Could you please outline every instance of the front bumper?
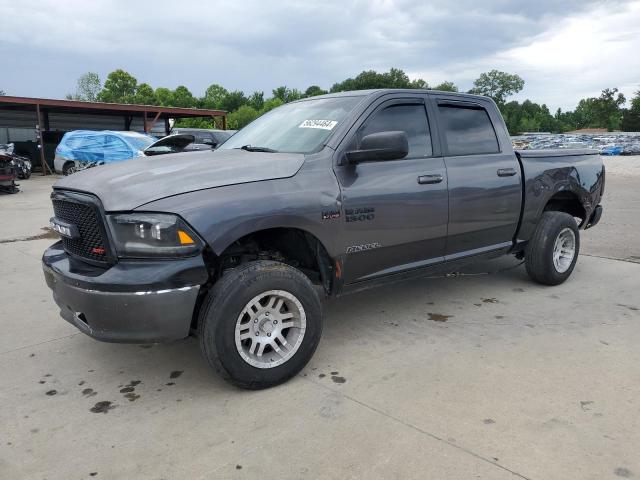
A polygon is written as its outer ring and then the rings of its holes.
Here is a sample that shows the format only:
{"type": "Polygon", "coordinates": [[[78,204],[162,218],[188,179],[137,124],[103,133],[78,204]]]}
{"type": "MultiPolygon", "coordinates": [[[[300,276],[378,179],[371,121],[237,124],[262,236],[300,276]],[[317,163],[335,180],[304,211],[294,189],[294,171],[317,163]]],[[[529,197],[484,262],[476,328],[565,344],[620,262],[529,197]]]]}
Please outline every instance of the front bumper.
{"type": "Polygon", "coordinates": [[[148,343],[172,341],[188,336],[200,286],[207,281],[207,270],[201,256],[172,260],[122,260],[108,269],[92,266],[70,257],[58,242],[45,251],[42,261],[46,281],[60,310],[61,316],[84,333],[98,340],[110,342],[139,343],[148,343]]]}

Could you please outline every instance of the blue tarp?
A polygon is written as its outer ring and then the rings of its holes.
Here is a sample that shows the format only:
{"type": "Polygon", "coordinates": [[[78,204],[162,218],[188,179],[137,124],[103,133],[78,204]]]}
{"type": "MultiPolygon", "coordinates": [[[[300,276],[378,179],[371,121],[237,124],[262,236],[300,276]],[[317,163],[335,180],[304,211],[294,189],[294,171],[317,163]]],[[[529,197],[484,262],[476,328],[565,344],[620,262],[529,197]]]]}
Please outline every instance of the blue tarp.
{"type": "Polygon", "coordinates": [[[67,159],[82,162],[88,162],[111,163],[126,160],[143,155],[142,151],[157,139],[152,136],[133,132],[101,131],[76,130],[65,134],[56,149],[56,154],[67,159]]]}

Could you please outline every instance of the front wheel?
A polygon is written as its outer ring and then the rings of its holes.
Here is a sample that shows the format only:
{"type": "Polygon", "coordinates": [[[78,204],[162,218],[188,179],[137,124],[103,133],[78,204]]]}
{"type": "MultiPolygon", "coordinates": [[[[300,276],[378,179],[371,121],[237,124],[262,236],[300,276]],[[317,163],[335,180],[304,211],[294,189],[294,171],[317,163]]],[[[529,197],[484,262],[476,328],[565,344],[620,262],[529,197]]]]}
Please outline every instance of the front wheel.
{"type": "Polygon", "coordinates": [[[255,261],[243,265],[225,273],[208,294],[202,306],[199,321],[199,337],[201,350],[208,362],[223,378],[243,388],[256,389],[267,388],[285,382],[299,372],[309,361],[318,345],[322,329],[322,308],[319,296],[313,284],[301,271],[282,263],[271,261],[255,261]]]}
{"type": "Polygon", "coordinates": [[[525,254],[525,261],[527,273],[536,282],[547,285],[557,285],[564,282],[571,274],[575,266],[578,257],[580,244],[579,230],[575,219],[570,215],[563,212],[550,211],[543,214],[533,236],[529,242],[525,254]]]}

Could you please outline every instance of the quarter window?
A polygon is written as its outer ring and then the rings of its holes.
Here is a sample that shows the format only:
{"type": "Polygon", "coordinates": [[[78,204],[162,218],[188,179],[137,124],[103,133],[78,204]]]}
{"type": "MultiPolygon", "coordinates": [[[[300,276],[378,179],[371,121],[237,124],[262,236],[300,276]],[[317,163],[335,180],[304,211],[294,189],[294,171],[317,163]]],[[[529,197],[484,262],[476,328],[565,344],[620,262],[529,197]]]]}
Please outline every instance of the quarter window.
{"type": "Polygon", "coordinates": [[[499,153],[499,147],[495,131],[485,108],[447,105],[439,105],[439,113],[450,155],[465,155],[499,153]]]}
{"type": "Polygon", "coordinates": [[[424,157],[432,155],[432,147],[429,126],[424,105],[420,104],[408,105],[410,104],[401,104],[387,107],[373,114],[367,121],[364,126],[360,131],[358,137],[359,140],[368,134],[390,131],[404,131],[408,138],[409,148],[409,152],[406,158],[424,157]]]}

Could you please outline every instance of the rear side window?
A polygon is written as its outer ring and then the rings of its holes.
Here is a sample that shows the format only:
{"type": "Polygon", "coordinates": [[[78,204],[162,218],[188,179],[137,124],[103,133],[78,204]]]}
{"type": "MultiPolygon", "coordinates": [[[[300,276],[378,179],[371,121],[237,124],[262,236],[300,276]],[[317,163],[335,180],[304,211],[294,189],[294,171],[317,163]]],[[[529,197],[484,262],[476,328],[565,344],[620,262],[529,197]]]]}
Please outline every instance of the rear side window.
{"type": "Polygon", "coordinates": [[[366,122],[364,126],[360,131],[358,136],[359,140],[368,134],[390,131],[404,131],[408,137],[409,151],[407,158],[423,157],[432,155],[432,147],[429,126],[424,105],[420,104],[402,104],[398,105],[392,105],[374,113],[366,122]]]}
{"type": "Polygon", "coordinates": [[[439,105],[439,112],[450,155],[465,155],[499,153],[499,147],[497,137],[488,114],[484,108],[478,107],[469,107],[446,105],[439,105]]]}

